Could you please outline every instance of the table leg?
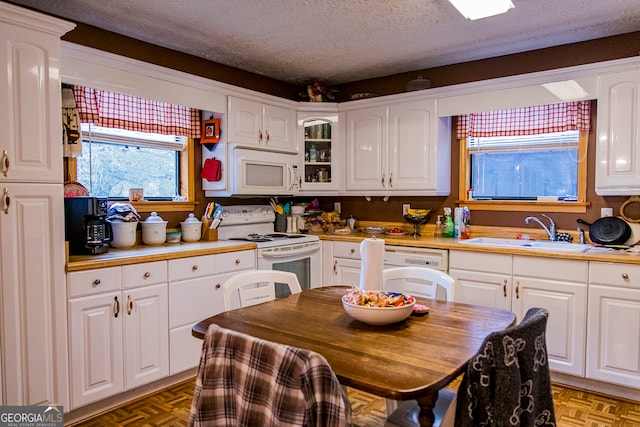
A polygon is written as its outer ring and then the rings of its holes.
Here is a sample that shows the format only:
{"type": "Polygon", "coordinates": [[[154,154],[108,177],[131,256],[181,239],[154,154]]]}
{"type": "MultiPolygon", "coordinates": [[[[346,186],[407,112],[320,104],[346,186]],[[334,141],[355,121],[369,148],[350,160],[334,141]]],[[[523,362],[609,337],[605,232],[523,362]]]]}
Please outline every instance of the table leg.
{"type": "Polygon", "coordinates": [[[437,391],[433,393],[429,393],[417,399],[420,410],[418,417],[419,422],[420,426],[425,427],[432,427],[435,421],[435,418],[433,410],[435,406],[438,395],[437,391]]]}

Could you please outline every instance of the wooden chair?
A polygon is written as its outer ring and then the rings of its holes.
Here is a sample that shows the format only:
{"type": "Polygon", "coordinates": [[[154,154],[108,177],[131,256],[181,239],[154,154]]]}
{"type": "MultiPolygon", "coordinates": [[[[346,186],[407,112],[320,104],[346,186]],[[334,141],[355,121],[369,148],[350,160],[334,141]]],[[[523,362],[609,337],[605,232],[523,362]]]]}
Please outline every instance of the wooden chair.
{"type": "Polygon", "coordinates": [[[294,273],[274,270],[255,270],[253,271],[241,272],[227,279],[222,286],[225,306],[226,310],[249,306],[272,300],[276,298],[275,288],[277,283],[281,283],[287,285],[292,295],[301,292],[301,287],[297,277],[294,273]]]}
{"type": "Polygon", "coordinates": [[[195,427],[227,425],[232,426],[296,426],[339,427],[351,425],[351,406],[335,374],[324,357],[313,351],[280,344],[261,339],[212,324],[205,334],[188,424],[195,427]]]}
{"type": "MultiPolygon", "coordinates": [[[[480,425],[517,425],[523,427],[546,426],[556,426],[546,343],[546,328],[549,312],[542,308],[530,308],[521,323],[503,331],[494,332],[485,339],[478,352],[470,360],[455,399],[439,406],[440,394],[435,409],[436,420],[442,419],[440,426],[470,427],[480,425]]],[[[396,411],[388,417],[386,426],[417,426],[418,404],[414,401],[408,401],[401,404],[396,411]]]]}
{"type": "MultiPolygon", "coordinates": [[[[434,299],[439,299],[450,302],[453,298],[455,280],[450,276],[442,271],[426,267],[420,267],[409,266],[405,267],[396,267],[383,270],[383,290],[400,292],[423,298],[434,299]]],[[[398,401],[387,399],[385,400],[388,415],[395,411],[398,406],[398,401]]],[[[440,396],[439,400],[452,399],[452,396],[440,396]]]]}

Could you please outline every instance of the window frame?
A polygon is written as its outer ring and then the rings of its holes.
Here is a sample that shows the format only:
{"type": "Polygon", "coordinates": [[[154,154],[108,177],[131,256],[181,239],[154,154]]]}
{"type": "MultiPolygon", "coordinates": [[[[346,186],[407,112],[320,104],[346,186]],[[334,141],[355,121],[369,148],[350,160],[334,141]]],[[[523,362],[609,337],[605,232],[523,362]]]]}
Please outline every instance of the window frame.
{"type": "Polygon", "coordinates": [[[470,210],[493,211],[538,212],[554,212],[585,213],[590,203],[586,200],[587,174],[587,151],[589,131],[580,131],[578,145],[578,176],[577,201],[566,202],[562,201],[553,202],[528,200],[524,201],[496,200],[474,200],[470,198],[467,190],[470,188],[470,153],[467,144],[467,138],[458,139],[459,145],[459,188],[457,204],[468,206],[470,210]]]}
{"type": "MultiPolygon", "coordinates": [[[[158,201],[128,202],[139,212],[145,213],[156,212],[174,212],[193,211],[197,203],[195,199],[195,140],[192,138],[188,138],[186,147],[183,151],[179,152],[179,194],[187,200],[183,201],[158,201]]],[[[64,158],[65,164],[65,173],[66,181],[77,181],[77,159],[72,157],[64,158]]]]}

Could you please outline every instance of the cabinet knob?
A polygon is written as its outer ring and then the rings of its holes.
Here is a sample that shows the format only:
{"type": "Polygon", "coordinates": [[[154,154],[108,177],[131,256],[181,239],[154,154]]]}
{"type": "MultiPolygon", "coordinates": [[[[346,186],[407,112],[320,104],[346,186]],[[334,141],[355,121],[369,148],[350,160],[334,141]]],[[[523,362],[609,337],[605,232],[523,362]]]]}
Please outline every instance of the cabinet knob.
{"type": "Polygon", "coordinates": [[[117,318],[120,312],[120,303],[117,296],[115,296],[114,299],[114,317],[117,318]]]}
{"type": "Polygon", "coordinates": [[[128,298],[127,307],[127,314],[130,315],[132,314],[133,308],[133,301],[130,295],[128,295],[127,298],[128,298]]]}
{"type": "Polygon", "coordinates": [[[145,279],[148,279],[150,276],[151,278],[151,276],[150,272],[145,272],[143,276],[144,276],[145,279]]]}
{"type": "Polygon", "coordinates": [[[384,189],[385,186],[385,174],[383,174],[381,180],[381,184],[384,189]]]}
{"type": "Polygon", "coordinates": [[[506,299],[507,295],[507,279],[504,279],[503,284],[503,295],[506,299]]]}
{"type": "Polygon", "coordinates": [[[192,271],[196,271],[198,268],[198,266],[197,265],[193,265],[192,267],[192,271]]]}
{"type": "Polygon", "coordinates": [[[219,283],[218,282],[215,286],[216,290],[217,289],[221,288],[221,284],[219,283]]]}
{"type": "Polygon", "coordinates": [[[101,284],[101,280],[100,279],[96,279],[93,281],[93,285],[96,286],[101,284]]]}
{"type": "Polygon", "coordinates": [[[3,150],[2,154],[3,174],[6,178],[7,177],[10,164],[7,150],[3,150]]]}
{"type": "Polygon", "coordinates": [[[236,265],[238,265],[242,262],[241,261],[240,259],[236,259],[235,262],[236,265]]]}
{"type": "Polygon", "coordinates": [[[516,284],[515,293],[516,291],[516,299],[519,299],[519,281],[517,281],[516,284]]]}
{"type": "Polygon", "coordinates": [[[355,253],[355,249],[353,247],[350,251],[351,254],[354,254],[355,253]]]}
{"type": "Polygon", "coordinates": [[[335,275],[337,275],[337,261],[334,261],[334,263],[333,270],[335,275]]]}
{"type": "Polygon", "coordinates": [[[267,145],[270,141],[270,136],[268,131],[265,131],[266,137],[266,143],[267,145]]]}
{"type": "Polygon", "coordinates": [[[628,280],[629,278],[629,277],[628,273],[622,273],[621,277],[625,280],[628,280]]]}
{"type": "Polygon", "coordinates": [[[263,135],[261,130],[259,130],[258,133],[258,137],[259,143],[261,143],[263,138],[263,135]]]}

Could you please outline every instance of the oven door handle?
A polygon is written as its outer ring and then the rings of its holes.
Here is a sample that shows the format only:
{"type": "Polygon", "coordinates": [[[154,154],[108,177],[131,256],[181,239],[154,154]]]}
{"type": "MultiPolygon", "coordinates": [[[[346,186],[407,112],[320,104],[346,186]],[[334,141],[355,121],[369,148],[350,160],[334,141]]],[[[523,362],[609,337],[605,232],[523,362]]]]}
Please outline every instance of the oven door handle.
{"type": "Polygon", "coordinates": [[[262,250],[261,254],[263,258],[282,258],[302,255],[319,251],[319,247],[312,247],[307,249],[293,252],[286,252],[288,253],[280,252],[272,252],[268,250],[262,250]]]}

